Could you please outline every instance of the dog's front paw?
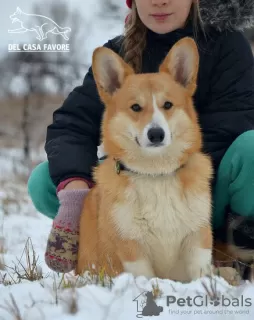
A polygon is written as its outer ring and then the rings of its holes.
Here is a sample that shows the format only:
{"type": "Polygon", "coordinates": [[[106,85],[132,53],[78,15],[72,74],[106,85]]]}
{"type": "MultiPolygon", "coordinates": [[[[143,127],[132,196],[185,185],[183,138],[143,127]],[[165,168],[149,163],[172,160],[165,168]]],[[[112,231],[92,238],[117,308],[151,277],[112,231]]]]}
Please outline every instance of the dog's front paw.
{"type": "Polygon", "coordinates": [[[213,268],[211,260],[212,256],[211,250],[209,249],[196,248],[192,253],[192,258],[189,262],[186,268],[187,268],[187,272],[189,277],[191,281],[201,278],[201,277],[210,276],[213,274],[213,268]]]}
{"type": "Polygon", "coordinates": [[[124,262],[123,264],[125,272],[130,273],[135,277],[141,276],[145,276],[146,278],[151,279],[155,277],[154,271],[153,270],[150,264],[147,260],[143,259],[142,260],[138,260],[131,262],[124,262]]]}

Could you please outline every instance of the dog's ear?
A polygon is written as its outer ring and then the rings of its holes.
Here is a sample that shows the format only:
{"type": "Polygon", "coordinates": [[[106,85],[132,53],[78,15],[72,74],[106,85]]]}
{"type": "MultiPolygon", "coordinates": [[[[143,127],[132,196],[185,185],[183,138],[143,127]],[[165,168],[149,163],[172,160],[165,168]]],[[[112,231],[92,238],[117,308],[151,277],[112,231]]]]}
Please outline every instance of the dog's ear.
{"type": "Polygon", "coordinates": [[[123,84],[127,76],[134,73],[133,69],[126,63],[124,62],[122,58],[109,48],[104,47],[100,47],[95,49],[93,54],[92,65],[93,72],[99,94],[102,100],[107,103],[112,96],[123,84]]]}
{"type": "Polygon", "coordinates": [[[171,49],[161,65],[159,69],[160,72],[164,72],[168,73],[173,77],[175,81],[179,83],[189,91],[192,96],[195,92],[196,88],[199,65],[199,53],[195,42],[192,38],[186,37],[176,43],[171,49]]]}

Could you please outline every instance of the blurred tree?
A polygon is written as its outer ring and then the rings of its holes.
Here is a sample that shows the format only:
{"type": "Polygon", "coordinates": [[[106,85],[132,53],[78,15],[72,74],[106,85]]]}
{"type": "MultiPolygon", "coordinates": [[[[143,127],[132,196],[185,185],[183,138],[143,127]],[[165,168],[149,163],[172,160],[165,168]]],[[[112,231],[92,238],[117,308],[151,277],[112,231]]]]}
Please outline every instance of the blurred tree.
{"type": "Polygon", "coordinates": [[[116,20],[118,20],[122,22],[127,10],[124,1],[114,0],[102,0],[99,14],[102,17],[111,19],[116,20]]]}
{"type": "Polygon", "coordinates": [[[70,48],[70,52],[61,52],[47,53],[48,62],[56,68],[58,76],[54,79],[57,81],[59,91],[67,93],[73,88],[75,81],[80,81],[89,65],[83,61],[86,61],[86,41],[89,34],[89,26],[78,9],[71,9],[64,0],[59,0],[55,2],[51,0],[41,2],[40,1],[34,5],[33,10],[37,15],[43,15],[50,18],[62,27],[69,27],[71,30],[68,35],[69,39],[65,40],[60,34],[48,34],[48,37],[42,41],[42,43],[53,44],[64,44],[68,43],[70,48]]]}
{"type": "Polygon", "coordinates": [[[48,62],[44,53],[42,52],[24,52],[20,51],[8,56],[6,59],[9,68],[9,71],[12,76],[9,90],[12,96],[21,96],[23,101],[22,108],[21,128],[23,136],[23,148],[25,161],[29,161],[31,152],[30,147],[30,140],[31,136],[30,127],[30,117],[40,109],[43,107],[43,96],[48,94],[47,89],[45,85],[47,77],[56,77],[57,75],[48,62]],[[32,99],[34,103],[30,103],[32,99]],[[15,88],[17,86],[20,88],[15,88]]]}

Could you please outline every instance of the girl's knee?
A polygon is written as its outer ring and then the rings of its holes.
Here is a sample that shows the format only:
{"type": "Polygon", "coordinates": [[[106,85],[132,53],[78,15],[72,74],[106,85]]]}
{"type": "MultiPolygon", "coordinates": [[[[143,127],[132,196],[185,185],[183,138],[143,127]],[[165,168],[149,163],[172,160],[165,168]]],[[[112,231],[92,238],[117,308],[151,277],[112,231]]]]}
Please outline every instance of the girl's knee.
{"type": "Polygon", "coordinates": [[[231,145],[227,151],[223,159],[222,158],[222,163],[232,163],[232,161],[235,163],[244,164],[242,163],[248,164],[252,164],[254,161],[254,130],[249,130],[238,136],[231,145]]]}
{"type": "Polygon", "coordinates": [[[56,214],[59,205],[55,187],[49,175],[48,162],[43,162],[34,168],[28,180],[28,193],[36,209],[47,216],[53,218],[56,214]]]}
{"type": "Polygon", "coordinates": [[[245,132],[236,138],[237,139],[233,142],[232,147],[238,154],[246,156],[252,156],[254,159],[254,130],[250,130],[245,132]]]}
{"type": "MultiPolygon", "coordinates": [[[[35,195],[35,198],[39,190],[41,191],[45,190],[48,178],[49,178],[48,167],[48,166],[47,162],[42,162],[44,163],[41,163],[34,168],[28,180],[28,191],[31,197],[33,198],[35,195]]],[[[39,194],[40,196],[42,195],[40,194],[39,194]]]]}

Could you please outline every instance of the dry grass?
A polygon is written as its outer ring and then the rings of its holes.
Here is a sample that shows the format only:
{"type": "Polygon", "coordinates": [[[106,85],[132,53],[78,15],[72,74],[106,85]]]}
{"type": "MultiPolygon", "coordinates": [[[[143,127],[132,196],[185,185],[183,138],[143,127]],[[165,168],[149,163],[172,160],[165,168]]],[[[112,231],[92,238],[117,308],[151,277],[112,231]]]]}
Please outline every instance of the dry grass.
{"type": "Polygon", "coordinates": [[[163,295],[163,291],[159,288],[158,280],[156,280],[156,284],[152,283],[152,285],[153,291],[152,289],[154,299],[156,300],[156,299],[161,297],[163,295]]]}
{"type": "Polygon", "coordinates": [[[38,257],[35,252],[32,242],[30,238],[28,238],[21,256],[18,260],[17,264],[12,267],[5,265],[6,269],[6,273],[2,275],[2,279],[0,279],[0,282],[6,286],[20,283],[23,279],[31,282],[43,279],[42,270],[38,263],[38,257]],[[26,263],[23,263],[22,260],[25,256],[26,263]]]}
{"type": "Polygon", "coordinates": [[[250,265],[241,261],[237,259],[231,255],[229,253],[217,248],[215,248],[216,253],[213,262],[215,266],[215,270],[214,271],[215,275],[221,276],[223,278],[230,284],[234,286],[238,286],[244,277],[244,273],[248,270],[250,271],[248,280],[252,282],[253,282],[254,276],[254,264],[250,265]]]}
{"type": "Polygon", "coordinates": [[[38,265],[38,255],[36,258],[36,254],[32,243],[31,238],[28,238],[20,259],[18,260],[18,264],[13,267],[15,268],[10,268],[16,275],[19,280],[23,280],[34,281],[40,280],[43,278],[42,273],[42,269],[38,265]],[[24,265],[21,261],[23,257],[24,255],[26,259],[26,265],[24,265]]]}
{"type": "MultiPolygon", "coordinates": [[[[17,262],[13,262],[13,266],[8,266],[3,263],[3,269],[5,268],[6,272],[1,275],[0,282],[6,286],[20,283],[25,280],[31,282],[41,280],[44,278],[48,277],[48,275],[43,275],[42,270],[38,263],[39,256],[36,254],[31,238],[28,238],[26,242],[25,246],[20,258],[17,258],[17,262]]],[[[71,289],[84,287],[88,284],[93,284],[104,287],[112,288],[113,282],[112,278],[106,274],[104,269],[101,269],[98,274],[92,269],[85,272],[83,276],[76,276],[69,274],[62,274],[60,281],[58,285],[56,285],[57,281],[55,280],[53,286],[53,290],[57,292],[57,290],[71,289]]]]}
{"type": "Polygon", "coordinates": [[[54,289],[57,290],[61,290],[77,288],[81,288],[87,285],[88,283],[87,279],[84,277],[79,276],[75,276],[71,274],[62,274],[61,279],[58,285],[56,285],[56,279],[54,282],[54,289]]]}

